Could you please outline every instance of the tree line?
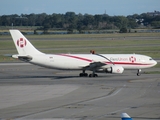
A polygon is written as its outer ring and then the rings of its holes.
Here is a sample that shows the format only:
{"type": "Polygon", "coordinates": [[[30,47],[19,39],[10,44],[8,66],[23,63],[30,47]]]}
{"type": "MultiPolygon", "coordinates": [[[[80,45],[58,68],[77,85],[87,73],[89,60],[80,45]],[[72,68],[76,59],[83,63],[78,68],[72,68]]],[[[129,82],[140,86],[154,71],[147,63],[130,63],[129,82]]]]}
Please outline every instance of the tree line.
{"type": "Polygon", "coordinates": [[[21,14],[21,16],[17,15],[18,14],[8,15],[4,15],[0,16],[0,26],[12,26],[10,25],[19,26],[37,26],[39,30],[40,29],[46,31],[50,29],[65,30],[70,31],[68,32],[73,32],[73,30],[77,30],[80,34],[83,30],[95,30],[114,29],[121,29],[119,30],[134,29],[143,26],[143,27],[160,28],[160,16],[151,16],[146,13],[140,14],[141,15],[136,14],[127,16],[110,16],[106,14],[97,15],[83,14],[85,15],[80,14],[76,14],[73,12],[67,12],[64,14],[58,14],[54,13],[51,15],[45,14],[47,13],[35,14],[21,14]]]}

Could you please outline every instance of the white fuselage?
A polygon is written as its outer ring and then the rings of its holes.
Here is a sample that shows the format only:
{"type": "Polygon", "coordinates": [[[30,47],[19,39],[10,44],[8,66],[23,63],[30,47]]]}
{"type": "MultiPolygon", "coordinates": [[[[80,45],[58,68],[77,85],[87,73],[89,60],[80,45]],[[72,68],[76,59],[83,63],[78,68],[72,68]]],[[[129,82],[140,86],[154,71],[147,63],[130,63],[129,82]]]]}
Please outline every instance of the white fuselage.
{"type": "Polygon", "coordinates": [[[113,65],[121,66],[125,69],[137,69],[148,68],[153,66],[158,63],[149,57],[144,55],[132,54],[100,54],[105,57],[102,57],[95,54],[44,54],[42,55],[37,55],[31,56],[34,58],[29,62],[31,63],[45,67],[57,69],[70,70],[82,70],[83,68],[84,67],[90,64],[90,63],[97,62],[105,63],[106,65],[103,66],[98,69],[102,69],[107,68],[113,65]],[[103,58],[106,57],[107,59],[103,58]]]}
{"type": "Polygon", "coordinates": [[[22,33],[18,30],[10,30],[10,32],[17,50],[18,54],[14,55],[12,55],[13,58],[17,58],[23,61],[32,63],[33,64],[49,68],[65,70],[82,70],[82,73],[79,74],[80,77],[89,75],[85,73],[85,70],[89,70],[93,72],[93,73],[88,76],[91,77],[95,77],[98,75],[94,73],[96,72],[117,73],[123,73],[124,69],[139,69],[137,74],[138,76],[142,68],[148,68],[153,66],[157,64],[158,63],[151,58],[151,57],[143,55],[133,54],[95,54],[92,50],[91,54],[47,54],[43,53],[36,49],[22,33]]]}

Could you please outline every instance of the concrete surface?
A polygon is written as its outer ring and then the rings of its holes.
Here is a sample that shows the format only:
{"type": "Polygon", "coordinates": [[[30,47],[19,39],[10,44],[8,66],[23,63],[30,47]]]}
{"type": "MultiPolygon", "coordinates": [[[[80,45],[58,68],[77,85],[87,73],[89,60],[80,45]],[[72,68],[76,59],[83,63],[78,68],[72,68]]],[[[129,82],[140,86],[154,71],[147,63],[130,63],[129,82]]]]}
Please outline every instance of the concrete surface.
{"type": "MultiPolygon", "coordinates": [[[[136,76],[136,71],[125,71],[122,75],[110,74],[99,74],[99,77],[95,78],[82,78],[78,77],[80,71],[61,71],[43,68],[37,66],[31,65],[24,63],[15,63],[11,64],[5,63],[0,65],[0,119],[29,120],[94,120],[120,120],[120,114],[123,112],[127,112],[135,120],[156,120],[160,119],[160,74],[143,74],[140,76],[136,76]]],[[[145,69],[145,71],[159,71],[159,68],[151,68],[149,69],[145,69]]]]}

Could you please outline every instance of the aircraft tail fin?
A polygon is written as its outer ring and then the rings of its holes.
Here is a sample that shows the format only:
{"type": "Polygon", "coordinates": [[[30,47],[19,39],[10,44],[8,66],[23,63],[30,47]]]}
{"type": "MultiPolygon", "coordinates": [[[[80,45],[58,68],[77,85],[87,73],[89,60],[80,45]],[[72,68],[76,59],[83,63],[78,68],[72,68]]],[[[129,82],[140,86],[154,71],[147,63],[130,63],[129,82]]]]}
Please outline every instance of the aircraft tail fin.
{"type": "Polygon", "coordinates": [[[132,118],[126,113],[122,113],[121,115],[121,119],[124,120],[132,120],[132,118]]]}
{"type": "Polygon", "coordinates": [[[19,30],[9,30],[15,45],[19,55],[27,55],[38,54],[42,54],[42,52],[38,51],[27,39],[19,30]]]}

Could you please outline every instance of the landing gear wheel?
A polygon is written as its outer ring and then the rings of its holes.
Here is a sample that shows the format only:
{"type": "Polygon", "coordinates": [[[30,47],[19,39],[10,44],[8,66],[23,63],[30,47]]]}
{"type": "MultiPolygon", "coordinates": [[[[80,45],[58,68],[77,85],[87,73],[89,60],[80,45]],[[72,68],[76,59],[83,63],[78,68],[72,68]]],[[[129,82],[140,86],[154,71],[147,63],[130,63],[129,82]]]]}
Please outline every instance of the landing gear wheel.
{"type": "Polygon", "coordinates": [[[98,77],[98,75],[96,74],[89,74],[89,77],[98,77]]]}
{"type": "Polygon", "coordinates": [[[92,77],[92,74],[89,74],[89,77],[92,77]]]}
{"type": "Polygon", "coordinates": [[[137,76],[140,76],[141,74],[141,70],[140,68],[137,72],[137,76]]]}
{"type": "Polygon", "coordinates": [[[141,74],[142,73],[137,73],[137,76],[140,76],[141,74]]]}
{"type": "Polygon", "coordinates": [[[93,75],[96,77],[98,77],[98,75],[96,74],[93,75]]]}
{"type": "Polygon", "coordinates": [[[79,77],[83,77],[83,73],[81,73],[80,72],[79,77]]]}
{"type": "Polygon", "coordinates": [[[80,73],[79,76],[82,77],[88,77],[88,74],[86,73],[80,73]]]}
{"type": "Polygon", "coordinates": [[[86,73],[85,72],[84,77],[88,77],[88,74],[86,73]]]}

